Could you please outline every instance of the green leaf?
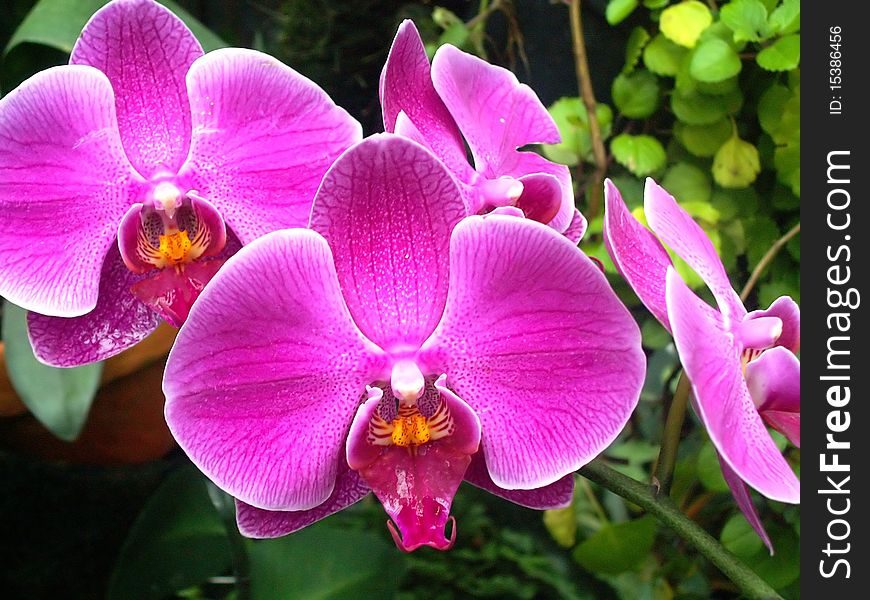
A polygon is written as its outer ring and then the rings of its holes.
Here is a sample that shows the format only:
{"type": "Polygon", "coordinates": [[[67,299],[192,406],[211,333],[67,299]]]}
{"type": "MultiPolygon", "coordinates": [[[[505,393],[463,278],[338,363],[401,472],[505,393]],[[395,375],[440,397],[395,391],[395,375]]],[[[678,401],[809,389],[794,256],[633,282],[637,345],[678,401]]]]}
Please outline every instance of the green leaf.
{"type": "Polygon", "coordinates": [[[754,268],[761,260],[765,254],[781,235],[780,229],[772,218],[764,214],[757,214],[752,218],[744,219],[744,225],[746,229],[746,236],[750,243],[747,249],[747,259],[750,267],[754,268]]]}
{"type": "Polygon", "coordinates": [[[615,575],[632,569],[643,562],[653,547],[657,531],[657,525],[654,517],[648,515],[639,519],[614,525],[607,524],[575,548],[573,558],[586,569],[593,573],[605,575],[615,575]]]}
{"type": "Polygon", "coordinates": [[[712,193],[712,185],[709,174],[702,169],[687,162],[679,162],[668,169],[660,184],[680,202],[704,203],[708,202],[712,193]]]}
{"type": "MultiPolygon", "coordinates": [[[[82,29],[92,15],[108,1],[106,0],[39,0],[13,34],[4,50],[4,55],[21,43],[35,43],[55,48],[66,53],[70,53],[82,29]]],[[[225,47],[227,44],[176,3],[170,0],[162,0],[161,3],[181,18],[200,42],[206,52],[215,49],[225,47]]]]}
{"type": "Polygon", "coordinates": [[[674,43],[661,34],[657,34],[643,49],[643,58],[646,68],[650,71],[661,76],[675,76],[679,69],[682,59],[688,52],[685,48],[674,43]]]}
{"type": "Polygon", "coordinates": [[[201,583],[210,577],[227,573],[231,563],[230,547],[225,526],[209,498],[205,478],[192,466],[185,466],[170,474],[149,500],[135,521],[122,547],[109,584],[108,600],[158,600],[171,596],[178,591],[201,583]]]}
{"type": "Polygon", "coordinates": [[[761,170],[759,152],[754,145],[741,139],[736,134],[724,143],[715,154],[712,169],[715,182],[725,188],[738,188],[745,187],[753,183],[761,170]]]}
{"type": "Polygon", "coordinates": [[[605,13],[607,22],[611,25],[615,25],[621,22],[629,16],[638,6],[638,0],[609,0],[605,13]]]}
{"type": "Polygon", "coordinates": [[[695,156],[704,157],[712,157],[721,146],[732,136],[732,125],[728,119],[724,118],[707,125],[690,125],[677,121],[674,126],[674,135],[681,144],[695,156]]]}
{"type": "Polygon", "coordinates": [[[648,117],[654,113],[658,105],[660,94],[660,89],[658,79],[654,74],[644,70],[637,70],[630,74],[620,74],[614,80],[612,88],[612,95],[614,103],[623,115],[630,118],[641,119],[648,117]]]}
{"type": "Polygon", "coordinates": [[[55,368],[39,362],[34,355],[27,332],[27,311],[7,301],[3,303],[2,336],[5,346],[6,367],[12,384],[24,403],[37,419],[56,436],[69,442],[77,438],[86,420],[94,397],[98,388],[102,371],[102,362],[73,368],[55,368]]]}
{"type": "Polygon", "coordinates": [[[786,86],[775,83],[766,89],[759,100],[757,113],[760,125],[763,129],[773,137],[777,134],[786,105],[792,96],[791,92],[786,86]]]}
{"type": "Polygon", "coordinates": [[[282,538],[267,540],[253,540],[248,543],[251,572],[251,596],[253,600],[273,600],[277,598],[292,598],[296,600],[355,600],[361,598],[391,598],[405,567],[404,559],[397,549],[380,535],[366,531],[342,530],[321,522],[282,538]]]}
{"type": "Polygon", "coordinates": [[[729,488],[723,477],[720,464],[714,447],[711,442],[706,441],[699,452],[697,462],[697,472],[698,478],[706,489],[713,492],[728,492],[729,488]]]}
{"type": "Polygon", "coordinates": [[[771,14],[769,19],[768,26],[772,32],[782,35],[793,33],[800,29],[800,0],[784,0],[771,14]]]}
{"type": "Polygon", "coordinates": [[[707,5],[697,0],[689,0],[673,5],[663,10],[660,16],[660,30],[670,40],[682,46],[690,48],[694,47],[703,31],[713,22],[713,17],[707,5]]]}
{"type": "Polygon", "coordinates": [[[767,8],[758,0],[733,0],[723,7],[720,12],[720,20],[734,32],[733,39],[737,41],[760,41],[767,38],[770,34],[770,29],[768,25],[768,19],[767,8]]]}
{"type": "Polygon", "coordinates": [[[643,5],[647,8],[651,10],[655,10],[663,8],[669,4],[671,0],[643,0],[643,5]]]}
{"type": "Polygon", "coordinates": [[[752,528],[746,519],[742,514],[736,514],[729,519],[723,528],[720,536],[720,540],[725,548],[732,552],[739,558],[745,561],[757,553],[763,546],[763,542],[756,532],[752,528]]]}
{"type": "Polygon", "coordinates": [[[683,94],[675,92],[671,97],[671,108],[679,120],[690,125],[706,125],[714,123],[726,117],[729,113],[722,99],[717,96],[711,96],[698,93],[683,94]]]}
{"type": "Polygon", "coordinates": [[[800,563],[799,540],[795,532],[788,528],[774,523],[766,526],[776,552],[772,557],[765,548],[761,550],[747,562],[757,574],[775,589],[780,589],[797,580],[800,574],[800,563]]]}
{"type": "Polygon", "coordinates": [[[611,141],[611,150],[617,162],[625,167],[634,174],[638,176],[650,175],[665,166],[666,156],[664,148],[656,138],[646,135],[639,135],[621,134],[611,141]]]}
{"type": "Polygon", "coordinates": [[[776,40],[772,45],[759,52],[756,58],[757,63],[763,68],[769,71],[787,71],[796,68],[800,62],[800,34],[790,34],[776,40]]]}
{"type": "Polygon", "coordinates": [[[800,142],[777,147],[774,154],[774,163],[777,173],[777,179],[783,184],[789,187],[795,196],[800,197],[800,142]]]}
{"type": "Polygon", "coordinates": [[[739,73],[742,67],[741,61],[733,47],[721,40],[714,38],[700,43],[693,53],[690,63],[690,74],[697,80],[703,82],[719,82],[735,76],[739,73]]]}
{"type": "MultiPolygon", "coordinates": [[[[578,523],[574,500],[570,505],[562,508],[545,510],[543,516],[543,522],[551,537],[561,546],[567,548],[573,547],[576,542],[578,523]]],[[[575,490],[575,498],[579,492],[579,485],[575,490]]]]}
{"type": "MultiPolygon", "coordinates": [[[[552,161],[572,166],[592,157],[592,145],[586,109],[580,97],[564,97],[556,101],[548,110],[555,122],[561,135],[562,142],[558,144],[541,146],[545,157],[552,161]]],[[[607,139],[610,135],[613,116],[611,108],[605,104],[598,104],[596,108],[596,117],[601,131],[602,139],[607,139]]]]}
{"type": "Polygon", "coordinates": [[[632,31],[627,42],[626,49],[626,60],[622,72],[625,73],[631,73],[634,69],[641,57],[645,46],[650,41],[650,34],[643,27],[637,26],[632,31]]]}

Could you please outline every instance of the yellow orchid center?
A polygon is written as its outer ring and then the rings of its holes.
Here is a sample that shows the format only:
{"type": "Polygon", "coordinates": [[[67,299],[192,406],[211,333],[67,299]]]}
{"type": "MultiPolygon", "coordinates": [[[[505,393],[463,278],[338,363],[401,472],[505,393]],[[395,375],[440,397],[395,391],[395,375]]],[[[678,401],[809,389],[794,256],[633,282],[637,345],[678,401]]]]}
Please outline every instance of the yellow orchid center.
{"type": "Polygon", "coordinates": [[[158,251],[168,265],[176,266],[186,262],[190,262],[189,255],[193,245],[186,230],[182,230],[171,233],[159,235],[159,244],[158,251]]]}

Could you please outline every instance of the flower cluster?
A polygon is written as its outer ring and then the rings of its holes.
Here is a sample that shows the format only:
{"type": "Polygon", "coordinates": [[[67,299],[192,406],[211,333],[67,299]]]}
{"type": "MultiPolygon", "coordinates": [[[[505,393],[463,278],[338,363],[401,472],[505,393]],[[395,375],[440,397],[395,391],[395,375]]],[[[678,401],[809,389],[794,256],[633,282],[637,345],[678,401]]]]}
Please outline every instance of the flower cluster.
{"type": "MultiPolygon", "coordinates": [[[[214,483],[237,499],[238,528],[251,538],[286,535],[374,493],[390,517],[389,528],[400,549],[452,547],[457,531],[449,507],[462,480],[523,506],[542,509],[568,505],[573,493],[573,473],[607,447],[623,429],[638,400],[646,365],[638,327],[597,264],[576,247],[587,223],[575,207],[569,170],[522,147],[560,141],[557,127],[534,92],[509,73],[446,44],[430,63],[413,23],[401,24],[383,71],[380,87],[385,132],[362,139],[360,126],[316,85],[273,58],[252,50],[226,49],[205,54],[180,19],[151,0],[113,0],[91,18],[72,52],[70,64],[37,74],[0,101],[0,294],[29,310],[29,331],[36,355],[47,363],[68,367],[104,359],[144,339],[162,319],[181,327],[165,371],[166,420],[181,448],[214,483]]],[[[609,182],[605,233],[616,264],[653,313],[670,329],[695,392],[696,407],[721,455],[724,471],[741,507],[764,536],[743,481],[775,500],[798,501],[798,483],[767,433],[765,422],[799,443],[799,312],[794,302],[782,298],[767,310],[747,314],[704,234],[663,190],[649,183],[647,215],[654,230],[706,280],[719,304],[718,312],[696,297],[676,275],[660,242],[629,215],[609,182]]]]}

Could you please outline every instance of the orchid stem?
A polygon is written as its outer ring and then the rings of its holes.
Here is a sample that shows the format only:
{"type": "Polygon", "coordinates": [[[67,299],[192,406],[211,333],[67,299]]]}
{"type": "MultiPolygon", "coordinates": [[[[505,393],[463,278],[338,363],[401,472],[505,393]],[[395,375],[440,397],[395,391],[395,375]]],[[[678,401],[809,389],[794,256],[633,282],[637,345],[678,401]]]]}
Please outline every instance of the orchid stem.
{"type": "Polygon", "coordinates": [[[689,396],[691,391],[691,385],[684,371],[681,371],[678,383],[667,414],[663,435],[662,443],[653,476],[653,483],[657,491],[657,495],[668,496],[672,483],[682,429],[686,414],[689,396]]]}
{"type": "Polygon", "coordinates": [[[657,495],[653,488],[624,475],[607,466],[601,459],[595,459],[578,471],[581,475],[643,508],[685,540],[691,544],[735,584],[749,600],[783,600],[781,596],[754,572],[697,524],[682,513],[668,496],[657,495]]]}
{"type": "Polygon", "coordinates": [[[597,118],[596,109],[597,105],[591,80],[582,26],[581,7],[581,0],[571,0],[569,10],[572,41],[578,84],[586,110],[594,159],[596,167],[591,180],[586,187],[587,201],[587,219],[596,216],[600,209],[603,190],[603,181],[607,166],[607,159],[600,128],[597,118]]]}
{"type": "Polygon", "coordinates": [[[745,302],[749,295],[756,285],[762,274],[783,247],[796,235],[800,232],[800,223],[798,223],[774,243],[768,250],[753,270],[749,279],[740,294],[741,300],[745,302]]]}

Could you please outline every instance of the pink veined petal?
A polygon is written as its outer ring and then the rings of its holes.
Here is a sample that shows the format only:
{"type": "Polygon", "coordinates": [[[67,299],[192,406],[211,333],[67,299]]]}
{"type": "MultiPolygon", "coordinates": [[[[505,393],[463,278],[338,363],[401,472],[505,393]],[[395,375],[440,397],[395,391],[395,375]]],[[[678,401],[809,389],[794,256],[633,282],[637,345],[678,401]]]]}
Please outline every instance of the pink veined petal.
{"type": "Polygon", "coordinates": [[[338,461],[338,469],[335,486],[331,495],[321,504],[309,510],[297,511],[270,511],[257,508],[236,499],[236,514],[239,530],[244,536],[254,538],[276,538],[292,533],[335,513],[359,501],[369,493],[370,489],[354,471],[350,470],[342,456],[338,461]]]}
{"type": "MultiPolygon", "coordinates": [[[[506,157],[501,169],[494,175],[515,177],[525,182],[528,176],[535,176],[548,175],[554,177],[559,183],[560,191],[553,190],[554,197],[552,201],[557,208],[555,214],[547,220],[535,218],[534,220],[545,223],[557,231],[564,232],[570,224],[574,216],[575,207],[572,182],[569,169],[565,166],[551,162],[534,152],[516,152],[506,157]]],[[[518,201],[518,205],[522,206],[525,200],[525,191],[518,201]]]]}
{"type": "Polygon", "coordinates": [[[570,505],[573,497],[574,481],[574,474],[567,475],[553,483],[543,487],[529,490],[508,490],[495,485],[489,475],[483,450],[479,452],[472,456],[472,460],[465,474],[465,481],[470,483],[495,495],[524,507],[539,510],[562,508],[570,505]]]}
{"type": "Polygon", "coordinates": [[[0,100],[0,294],[15,304],[47,315],[74,317],[90,312],[97,305],[100,274],[107,251],[115,239],[118,221],[135,198],[140,179],[125,157],[118,131],[111,86],[105,76],[94,68],[83,66],[63,66],[45,70],[33,76],[0,100]]]}
{"type": "Polygon", "coordinates": [[[272,233],[243,248],[225,264],[196,302],[170,354],[164,378],[167,422],[173,435],[195,464],[222,489],[247,504],[267,510],[309,510],[322,504],[332,494],[339,469],[338,459],[354,412],[366,383],[385,375],[384,357],[356,329],[344,304],[326,241],[314,232],[298,229],[272,233]]]}
{"type": "Polygon", "coordinates": [[[746,381],[750,394],[764,421],[784,435],[799,448],[800,446],[800,363],[796,356],[784,347],[778,346],[765,351],[756,359],[750,362],[746,368],[746,381]]]}
{"type": "Polygon", "coordinates": [[[563,235],[573,243],[578,244],[585,234],[588,224],[586,219],[579,210],[575,208],[574,211],[574,215],[569,226],[565,231],[563,235]]]}
{"type": "Polygon", "coordinates": [[[739,322],[747,314],[743,304],[733,288],[723,265],[712,243],[704,231],[676,201],[672,196],[652,179],[647,177],[644,194],[644,210],[651,229],[702,278],[713,294],[722,314],[732,322],[739,322]]]}
{"type": "Polygon", "coordinates": [[[783,296],[778,298],[765,310],[753,311],[747,315],[746,319],[753,319],[767,317],[776,317],[780,319],[782,323],[782,332],[776,342],[778,346],[782,346],[796,354],[800,349],[800,308],[789,296],[783,296]]]}
{"type": "Polygon", "coordinates": [[[665,284],[667,269],[672,264],[669,255],[657,238],[630,213],[616,187],[610,179],[605,179],[605,213],[603,231],[605,246],[617,269],[633,289],[643,303],[665,328],[670,330],[665,297],[665,284]]]}
{"type": "Polygon", "coordinates": [[[314,83],[272,57],[256,51],[243,49],[220,49],[203,56],[192,65],[187,78],[193,122],[190,157],[181,174],[199,194],[214,204],[242,242],[247,243],[268,232],[284,228],[303,227],[307,224],[313,199],[323,176],[334,161],[344,150],[361,139],[361,126],[346,111],[334,104],[325,92],[314,83]]]}
{"type": "Polygon", "coordinates": [[[771,541],[764,527],[760,517],[751,497],[748,487],[720,455],[717,455],[722,469],[723,476],[739,508],[753,529],[762,540],[772,556],[774,553],[774,549],[771,541]]]}
{"type": "Polygon", "coordinates": [[[117,0],[109,3],[94,14],[83,30],[71,54],[70,63],[96,67],[108,76],[114,89],[120,133],[129,160],[144,177],[149,178],[162,172],[176,173],[187,156],[191,137],[191,114],[185,86],[185,74],[192,63],[203,54],[200,44],[181,20],[166,8],[150,0],[117,0]]]}
{"type": "Polygon", "coordinates": [[[560,137],[557,126],[534,92],[527,85],[519,83],[514,74],[506,69],[491,65],[448,44],[438,49],[433,60],[431,73],[434,86],[464,135],[474,156],[476,170],[490,178],[507,174],[502,167],[505,161],[511,159],[517,148],[534,143],[559,143],[560,137]]]}
{"type": "Polygon", "coordinates": [[[69,318],[48,316],[32,312],[28,314],[29,337],[37,358],[47,364],[60,367],[72,367],[99,361],[113,356],[143,340],[156,328],[160,321],[157,315],[133,296],[130,289],[141,277],[130,272],[123,263],[116,244],[112,244],[104,260],[99,277],[99,295],[95,308],[85,315],[69,318]]]}
{"type": "Polygon", "coordinates": [[[434,329],[441,317],[447,292],[449,239],[452,228],[466,213],[457,185],[438,159],[419,144],[391,134],[379,134],[368,138],[342,155],[328,172],[318,193],[312,210],[311,227],[327,239],[335,257],[335,264],[343,294],[355,322],[366,336],[387,351],[402,348],[418,347],[434,329]]]}
{"type": "Polygon", "coordinates": [[[489,473],[495,485],[507,489],[533,489],[551,484],[581,467],[613,441],[636,405],[644,376],[645,363],[638,327],[609,286],[601,270],[561,234],[537,222],[500,215],[467,218],[455,228],[451,242],[450,288],[443,319],[421,351],[421,359],[432,368],[445,369],[450,387],[471,406],[480,418],[489,473]]]}
{"type": "Polygon", "coordinates": [[[720,313],[705,303],[688,288],[674,269],[670,268],[667,274],[667,307],[675,343],[685,371],[691,382],[699,415],[722,458],[737,474],[741,479],[767,497],[779,501],[796,503],[800,501],[800,483],[771,438],[755,406],[743,377],[741,361],[742,349],[735,345],[720,313]]]}
{"type": "Polygon", "coordinates": [[[432,83],[429,61],[417,29],[412,21],[404,20],[399,27],[381,76],[380,94],[385,130],[401,134],[397,121],[401,112],[412,123],[423,139],[423,144],[442,160],[452,172],[462,179],[472,170],[467,159],[463,140],[456,124],[446,107],[439,97],[432,83]]]}

